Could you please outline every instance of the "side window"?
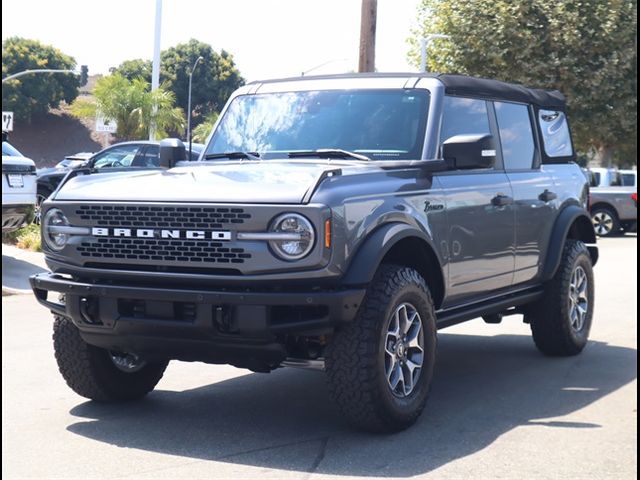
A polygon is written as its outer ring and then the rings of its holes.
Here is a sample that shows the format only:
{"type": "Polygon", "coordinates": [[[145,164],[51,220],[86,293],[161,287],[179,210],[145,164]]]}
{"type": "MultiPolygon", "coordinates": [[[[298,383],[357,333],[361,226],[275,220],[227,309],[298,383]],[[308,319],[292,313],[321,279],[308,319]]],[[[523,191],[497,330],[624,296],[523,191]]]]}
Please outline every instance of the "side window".
{"type": "Polygon", "coordinates": [[[528,169],[532,168],[535,151],[535,148],[528,106],[524,105],[504,102],[494,102],[502,149],[504,163],[506,170],[528,169]]]}
{"type": "Polygon", "coordinates": [[[540,110],[538,114],[538,120],[542,134],[545,152],[548,157],[560,157],[569,156],[573,154],[569,129],[565,114],[559,111],[544,110],[540,110]]]}
{"type": "Polygon", "coordinates": [[[468,98],[444,96],[444,108],[442,125],[440,137],[440,143],[456,135],[463,134],[487,134],[491,133],[486,102],[482,100],[468,98]]]}
{"type": "Polygon", "coordinates": [[[136,157],[133,161],[131,165],[133,167],[159,167],[159,145],[149,145],[145,147],[143,152],[136,157]]]}
{"type": "Polygon", "coordinates": [[[612,172],[611,175],[611,186],[622,186],[623,184],[621,174],[618,172],[612,172]]]}
{"type": "Polygon", "coordinates": [[[636,186],[636,174],[630,173],[625,173],[623,174],[622,175],[622,185],[625,186],[632,186],[630,187],[636,186]]]}
{"type": "Polygon", "coordinates": [[[93,168],[101,169],[104,168],[108,168],[129,167],[142,145],[124,145],[122,146],[117,146],[97,155],[93,159],[93,168]]]}

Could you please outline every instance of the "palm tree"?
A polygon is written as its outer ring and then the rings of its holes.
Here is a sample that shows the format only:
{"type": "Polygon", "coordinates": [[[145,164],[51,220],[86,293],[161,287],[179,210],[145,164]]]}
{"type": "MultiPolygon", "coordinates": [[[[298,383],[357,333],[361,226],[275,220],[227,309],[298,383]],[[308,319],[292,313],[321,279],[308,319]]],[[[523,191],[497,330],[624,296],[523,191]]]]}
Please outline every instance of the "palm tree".
{"type": "Polygon", "coordinates": [[[219,116],[218,112],[214,111],[205,118],[204,121],[194,128],[193,133],[193,141],[195,142],[204,143],[211,132],[219,116]]]}
{"type": "Polygon", "coordinates": [[[167,131],[183,131],[185,121],[183,112],[180,108],[174,107],[176,95],[162,87],[152,91],[148,82],[141,78],[130,80],[117,73],[98,79],[93,92],[93,100],[80,98],[71,105],[71,114],[81,118],[94,118],[98,114],[109,120],[116,120],[117,128],[115,135],[121,141],[147,138],[152,121],[155,120],[156,133],[159,137],[166,136],[167,131]],[[156,108],[154,115],[154,104],[156,108]]]}

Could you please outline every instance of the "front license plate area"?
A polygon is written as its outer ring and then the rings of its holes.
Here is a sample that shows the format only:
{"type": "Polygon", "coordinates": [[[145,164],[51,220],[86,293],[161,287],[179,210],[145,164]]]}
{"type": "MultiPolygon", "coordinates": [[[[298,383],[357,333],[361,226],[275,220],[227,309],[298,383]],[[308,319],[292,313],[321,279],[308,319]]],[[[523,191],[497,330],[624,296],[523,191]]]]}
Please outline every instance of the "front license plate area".
{"type": "Polygon", "coordinates": [[[13,188],[21,188],[24,186],[23,175],[19,174],[7,174],[7,178],[9,186],[13,188]]]}

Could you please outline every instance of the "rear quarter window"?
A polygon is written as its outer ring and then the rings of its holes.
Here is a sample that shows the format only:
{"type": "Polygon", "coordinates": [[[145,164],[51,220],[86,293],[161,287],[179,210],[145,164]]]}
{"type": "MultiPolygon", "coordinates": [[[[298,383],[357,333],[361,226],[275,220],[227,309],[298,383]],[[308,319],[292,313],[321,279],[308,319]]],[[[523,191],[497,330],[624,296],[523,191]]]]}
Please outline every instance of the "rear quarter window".
{"type": "Polygon", "coordinates": [[[573,155],[573,151],[569,129],[566,117],[563,111],[541,110],[538,113],[538,120],[543,141],[544,149],[547,156],[552,158],[565,157],[573,155]]]}

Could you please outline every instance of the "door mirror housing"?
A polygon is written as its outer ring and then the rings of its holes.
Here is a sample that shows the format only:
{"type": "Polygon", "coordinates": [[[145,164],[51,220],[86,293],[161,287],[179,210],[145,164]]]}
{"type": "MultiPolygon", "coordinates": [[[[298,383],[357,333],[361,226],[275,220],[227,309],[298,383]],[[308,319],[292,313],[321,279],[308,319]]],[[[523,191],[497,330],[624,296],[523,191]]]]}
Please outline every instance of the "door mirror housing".
{"type": "Polygon", "coordinates": [[[489,134],[462,134],[451,137],[443,142],[442,151],[443,157],[449,169],[483,169],[492,168],[495,163],[496,155],[496,143],[494,137],[489,134]]]}
{"type": "Polygon", "coordinates": [[[182,161],[186,159],[186,151],[184,143],[180,140],[176,138],[169,138],[161,141],[159,147],[159,166],[163,168],[173,168],[177,162],[182,161]]]}

